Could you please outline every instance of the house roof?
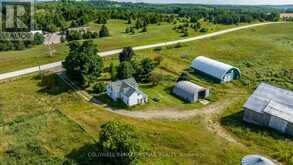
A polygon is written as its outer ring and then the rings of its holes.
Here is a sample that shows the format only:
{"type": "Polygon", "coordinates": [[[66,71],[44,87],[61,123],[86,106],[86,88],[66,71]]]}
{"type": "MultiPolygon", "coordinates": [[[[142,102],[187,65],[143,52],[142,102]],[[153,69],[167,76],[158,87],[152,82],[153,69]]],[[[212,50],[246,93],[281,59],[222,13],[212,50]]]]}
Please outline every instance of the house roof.
{"type": "Polygon", "coordinates": [[[280,117],[281,118],[285,120],[293,122],[293,91],[291,91],[273,86],[270,85],[265,83],[261,83],[254,92],[249,98],[247,102],[245,103],[244,107],[251,110],[261,113],[265,112],[274,116],[280,117]]]}
{"type": "Polygon", "coordinates": [[[197,92],[207,89],[205,88],[200,86],[188,81],[180,81],[176,84],[175,88],[182,89],[180,90],[186,93],[189,94],[199,93],[197,92]]]}
{"type": "Polygon", "coordinates": [[[237,68],[227,64],[211,59],[206,57],[200,56],[196,58],[192,61],[192,63],[191,67],[198,70],[210,75],[214,77],[219,79],[223,79],[226,73],[233,69],[237,70],[239,73],[240,75],[240,70],[237,68]]]}
{"type": "Polygon", "coordinates": [[[258,155],[248,155],[244,157],[241,162],[242,165],[275,165],[272,161],[262,156],[258,155]]]}
{"type": "Polygon", "coordinates": [[[130,79],[121,80],[113,82],[112,82],[109,84],[115,92],[117,92],[121,93],[126,96],[129,97],[134,93],[135,93],[135,92],[140,94],[145,95],[143,92],[138,89],[138,85],[134,78],[128,78],[130,79]]]}

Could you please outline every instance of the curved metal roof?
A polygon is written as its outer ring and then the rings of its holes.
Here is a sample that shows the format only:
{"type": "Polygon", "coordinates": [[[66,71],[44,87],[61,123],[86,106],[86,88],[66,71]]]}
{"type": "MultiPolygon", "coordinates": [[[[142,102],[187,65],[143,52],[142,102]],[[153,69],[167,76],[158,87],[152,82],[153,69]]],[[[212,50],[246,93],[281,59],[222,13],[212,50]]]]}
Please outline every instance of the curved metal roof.
{"type": "Polygon", "coordinates": [[[190,94],[193,94],[205,89],[206,88],[204,88],[200,86],[195,84],[188,81],[180,81],[176,84],[175,88],[181,89],[183,91],[190,94]]]}
{"type": "Polygon", "coordinates": [[[200,56],[196,58],[192,61],[192,63],[191,67],[198,70],[210,75],[214,77],[219,79],[223,79],[226,73],[232,69],[236,69],[239,73],[240,75],[240,70],[237,68],[227,64],[211,59],[206,57],[200,56]]]}
{"type": "Polygon", "coordinates": [[[275,165],[272,161],[266,158],[259,155],[248,155],[244,157],[241,162],[242,165],[275,165]]]}

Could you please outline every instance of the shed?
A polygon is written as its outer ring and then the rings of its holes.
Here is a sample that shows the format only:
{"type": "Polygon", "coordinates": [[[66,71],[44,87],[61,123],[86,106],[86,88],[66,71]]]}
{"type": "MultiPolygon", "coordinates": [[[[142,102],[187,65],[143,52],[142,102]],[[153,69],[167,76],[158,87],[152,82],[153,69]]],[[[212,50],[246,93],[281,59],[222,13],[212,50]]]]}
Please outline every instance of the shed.
{"type": "Polygon", "coordinates": [[[261,83],[247,101],[244,106],[244,113],[243,120],[247,122],[271,128],[281,132],[286,133],[293,136],[293,92],[288,90],[276,87],[265,83],[261,83]]]}
{"type": "Polygon", "coordinates": [[[275,165],[272,161],[262,156],[258,155],[248,155],[244,157],[243,158],[241,162],[241,165],[275,165]]]}
{"type": "Polygon", "coordinates": [[[241,73],[239,69],[233,66],[205,57],[201,56],[199,56],[192,61],[191,68],[198,72],[202,73],[211,77],[215,79],[221,83],[223,83],[238,79],[240,78],[240,75],[241,73]]]}
{"type": "Polygon", "coordinates": [[[199,99],[202,99],[208,97],[209,93],[209,89],[205,88],[195,84],[188,81],[181,81],[176,84],[176,85],[173,89],[172,93],[179,97],[190,102],[195,102],[199,99]]]}

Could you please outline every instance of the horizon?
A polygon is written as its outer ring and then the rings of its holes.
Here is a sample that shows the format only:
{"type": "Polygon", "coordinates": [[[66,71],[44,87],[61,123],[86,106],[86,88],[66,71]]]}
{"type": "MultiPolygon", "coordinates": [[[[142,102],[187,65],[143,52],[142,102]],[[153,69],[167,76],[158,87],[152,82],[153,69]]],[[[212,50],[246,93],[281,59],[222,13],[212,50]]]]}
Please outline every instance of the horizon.
{"type": "Polygon", "coordinates": [[[292,0],[237,0],[237,2],[234,1],[236,0],[212,0],[214,1],[208,0],[114,0],[112,1],[121,2],[125,2],[142,3],[161,4],[190,4],[209,5],[247,5],[251,6],[268,5],[274,6],[287,5],[293,5],[293,4],[292,0]]]}

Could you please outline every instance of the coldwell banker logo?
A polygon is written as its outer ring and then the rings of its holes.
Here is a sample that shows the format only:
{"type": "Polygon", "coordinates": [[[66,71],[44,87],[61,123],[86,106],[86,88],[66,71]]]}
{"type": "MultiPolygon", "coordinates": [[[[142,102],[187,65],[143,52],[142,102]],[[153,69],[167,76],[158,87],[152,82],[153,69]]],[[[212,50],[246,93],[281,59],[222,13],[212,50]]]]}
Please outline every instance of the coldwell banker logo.
{"type": "Polygon", "coordinates": [[[3,41],[19,41],[32,40],[33,38],[32,34],[29,32],[34,29],[33,28],[33,16],[34,12],[33,7],[33,0],[0,0],[0,16],[1,14],[0,21],[1,25],[0,30],[0,40],[3,41]]]}

